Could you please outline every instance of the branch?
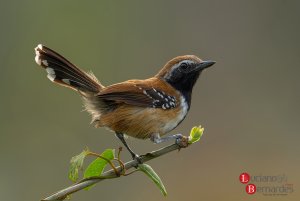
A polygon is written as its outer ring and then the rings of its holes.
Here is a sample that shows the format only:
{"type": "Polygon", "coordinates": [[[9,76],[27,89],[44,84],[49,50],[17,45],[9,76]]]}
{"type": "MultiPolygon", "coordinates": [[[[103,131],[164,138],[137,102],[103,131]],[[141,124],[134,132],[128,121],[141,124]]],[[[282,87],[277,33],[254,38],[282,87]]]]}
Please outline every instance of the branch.
{"type": "MultiPolygon", "coordinates": [[[[44,201],[56,201],[63,200],[69,195],[85,188],[92,185],[104,180],[108,178],[112,178],[117,177],[115,173],[115,170],[112,169],[105,172],[100,176],[102,177],[94,178],[89,178],[82,181],[66,188],[59,191],[41,200],[44,201]]],[[[188,144],[186,139],[182,137],[182,139],[178,144],[176,143],[151,152],[141,156],[141,160],[143,163],[148,161],[166,154],[175,150],[179,150],[179,149],[187,147],[188,144]]],[[[124,164],[126,170],[131,169],[129,168],[137,167],[138,163],[136,160],[131,160],[124,164]]],[[[123,169],[119,166],[115,169],[119,172],[123,169]]]]}

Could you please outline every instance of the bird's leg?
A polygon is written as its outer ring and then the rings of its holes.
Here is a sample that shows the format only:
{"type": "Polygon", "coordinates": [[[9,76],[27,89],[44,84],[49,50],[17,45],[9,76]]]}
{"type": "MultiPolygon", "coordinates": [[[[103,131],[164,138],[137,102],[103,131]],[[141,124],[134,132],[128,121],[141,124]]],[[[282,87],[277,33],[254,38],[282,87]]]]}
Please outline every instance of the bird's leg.
{"type": "Polygon", "coordinates": [[[175,141],[178,145],[179,141],[183,138],[183,135],[181,134],[176,134],[168,136],[163,137],[159,137],[161,136],[157,133],[153,134],[152,134],[150,138],[150,140],[156,144],[157,144],[168,141],[174,139],[175,139],[175,141]]]}
{"type": "Polygon", "coordinates": [[[131,155],[134,160],[138,160],[136,161],[141,164],[142,162],[140,157],[138,156],[140,155],[138,155],[132,151],[132,149],[130,148],[125,140],[124,135],[125,134],[121,133],[116,132],[116,135],[127,149],[130,153],[131,155]]]}

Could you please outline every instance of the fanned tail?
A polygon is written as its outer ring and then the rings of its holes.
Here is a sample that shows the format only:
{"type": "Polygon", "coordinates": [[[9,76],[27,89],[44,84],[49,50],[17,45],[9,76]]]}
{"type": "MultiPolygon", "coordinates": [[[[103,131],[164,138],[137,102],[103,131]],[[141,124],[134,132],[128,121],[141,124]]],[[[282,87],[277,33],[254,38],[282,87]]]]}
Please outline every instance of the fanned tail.
{"type": "Polygon", "coordinates": [[[35,59],[36,63],[41,66],[46,70],[48,74],[47,76],[51,81],[56,83],[70,88],[77,91],[84,92],[98,93],[103,87],[93,74],[89,74],[83,71],[70,62],[62,56],[56,52],[45,46],[39,44],[35,49],[36,56],[35,59]]]}

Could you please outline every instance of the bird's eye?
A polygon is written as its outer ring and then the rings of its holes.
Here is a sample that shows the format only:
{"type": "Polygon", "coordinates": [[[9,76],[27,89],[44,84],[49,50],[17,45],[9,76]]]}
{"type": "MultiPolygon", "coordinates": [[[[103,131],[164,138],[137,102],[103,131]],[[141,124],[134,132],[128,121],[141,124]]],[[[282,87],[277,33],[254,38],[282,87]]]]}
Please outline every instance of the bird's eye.
{"type": "Polygon", "coordinates": [[[184,62],[182,64],[181,62],[180,68],[183,70],[187,70],[188,68],[188,64],[184,62]]]}

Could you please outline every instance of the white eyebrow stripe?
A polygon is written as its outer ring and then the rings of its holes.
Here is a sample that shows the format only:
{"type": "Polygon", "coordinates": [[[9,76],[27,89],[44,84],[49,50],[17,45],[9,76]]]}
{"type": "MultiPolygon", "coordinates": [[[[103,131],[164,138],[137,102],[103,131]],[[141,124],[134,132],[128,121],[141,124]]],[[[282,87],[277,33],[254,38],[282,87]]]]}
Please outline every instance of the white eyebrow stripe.
{"type": "Polygon", "coordinates": [[[171,68],[169,72],[164,76],[164,78],[169,79],[172,75],[172,74],[174,71],[176,69],[183,63],[193,64],[196,63],[194,60],[186,59],[187,60],[183,60],[178,63],[174,64],[171,68]]]}

